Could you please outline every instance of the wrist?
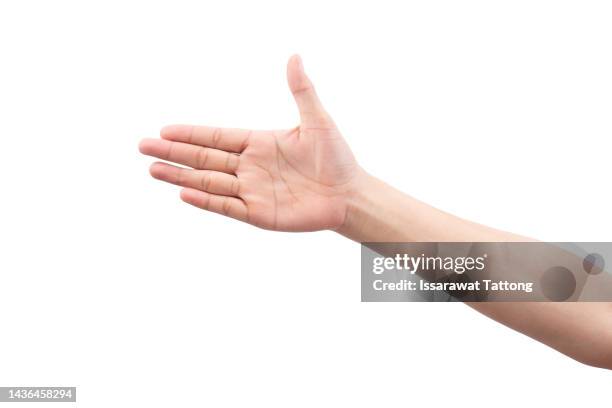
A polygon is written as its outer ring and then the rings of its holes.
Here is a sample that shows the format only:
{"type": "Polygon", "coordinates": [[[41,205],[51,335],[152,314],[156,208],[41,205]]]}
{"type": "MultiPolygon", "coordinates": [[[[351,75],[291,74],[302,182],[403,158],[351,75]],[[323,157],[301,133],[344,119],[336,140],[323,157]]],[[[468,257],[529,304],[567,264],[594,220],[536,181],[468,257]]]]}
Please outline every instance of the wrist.
{"type": "Polygon", "coordinates": [[[481,235],[480,226],[439,210],[398,190],[360,169],[359,173],[352,188],[346,197],[346,208],[344,222],[335,231],[348,238],[358,242],[422,242],[445,241],[460,241],[481,235]]]}
{"type": "Polygon", "coordinates": [[[369,240],[368,233],[368,229],[375,226],[374,218],[381,214],[384,210],[384,190],[391,187],[382,182],[359,167],[356,175],[345,195],[345,213],[343,222],[339,227],[334,229],[334,231],[357,242],[365,242],[369,240]]]}
{"type": "Polygon", "coordinates": [[[493,242],[506,241],[524,241],[529,239],[471,222],[437,209],[398,190],[360,169],[351,189],[346,195],[344,222],[334,231],[357,242],[442,242],[487,241],[493,242]]]}

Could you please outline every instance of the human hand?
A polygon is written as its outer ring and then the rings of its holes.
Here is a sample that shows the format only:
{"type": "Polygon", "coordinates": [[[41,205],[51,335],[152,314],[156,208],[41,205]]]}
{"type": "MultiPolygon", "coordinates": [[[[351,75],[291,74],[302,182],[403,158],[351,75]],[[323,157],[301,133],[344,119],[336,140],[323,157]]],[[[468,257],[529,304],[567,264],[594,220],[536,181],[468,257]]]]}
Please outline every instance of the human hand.
{"type": "Polygon", "coordinates": [[[143,139],[138,148],[144,154],[180,164],[188,168],[157,162],[151,166],[150,173],[154,178],[184,187],[180,195],[182,200],[197,207],[231,217],[267,229],[283,231],[310,231],[340,228],[346,217],[348,202],[347,198],[356,187],[357,180],[362,172],[336,126],[321,104],[311,82],[304,72],[300,56],[292,56],[287,65],[287,80],[300,112],[301,124],[293,129],[264,131],[180,125],[167,126],[161,130],[161,139],[143,139]]]}

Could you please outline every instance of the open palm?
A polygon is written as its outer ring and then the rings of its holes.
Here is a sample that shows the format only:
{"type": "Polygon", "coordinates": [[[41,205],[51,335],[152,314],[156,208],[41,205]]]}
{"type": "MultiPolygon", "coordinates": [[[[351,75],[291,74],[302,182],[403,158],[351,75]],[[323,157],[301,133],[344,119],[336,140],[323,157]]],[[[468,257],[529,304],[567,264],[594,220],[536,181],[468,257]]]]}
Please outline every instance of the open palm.
{"type": "Polygon", "coordinates": [[[312,84],[304,72],[300,58],[294,55],[287,65],[287,79],[300,111],[301,125],[293,129],[266,131],[217,128],[201,126],[176,125],[165,127],[161,132],[161,139],[144,139],[139,146],[142,153],[185,166],[180,167],[160,162],[154,163],[150,169],[151,175],[157,179],[182,186],[181,198],[187,203],[268,229],[287,231],[307,231],[338,228],[344,221],[347,209],[346,197],[355,187],[355,181],[360,170],[348,146],[318,98],[312,84]]]}

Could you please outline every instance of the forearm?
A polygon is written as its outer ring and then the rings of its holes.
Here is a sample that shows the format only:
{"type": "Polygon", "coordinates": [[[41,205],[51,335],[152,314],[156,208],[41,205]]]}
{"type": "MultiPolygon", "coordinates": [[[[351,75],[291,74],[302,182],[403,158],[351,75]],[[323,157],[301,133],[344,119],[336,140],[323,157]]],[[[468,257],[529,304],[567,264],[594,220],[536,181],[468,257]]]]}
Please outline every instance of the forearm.
{"type": "MultiPolygon", "coordinates": [[[[493,242],[526,241],[531,239],[494,229],[462,219],[434,208],[407,195],[371,176],[363,173],[357,183],[357,187],[349,198],[345,222],[336,232],[358,242],[453,242],[470,241],[493,242]]],[[[569,303],[539,302],[507,303],[467,303],[476,310],[565,354],[586,364],[612,369],[612,303],[569,303]]]]}
{"type": "Polygon", "coordinates": [[[366,173],[361,173],[356,183],[356,187],[348,198],[347,211],[345,221],[337,232],[357,242],[452,242],[473,241],[492,242],[529,241],[528,238],[505,232],[462,219],[437,209],[405,194],[380,180],[366,173]]]}

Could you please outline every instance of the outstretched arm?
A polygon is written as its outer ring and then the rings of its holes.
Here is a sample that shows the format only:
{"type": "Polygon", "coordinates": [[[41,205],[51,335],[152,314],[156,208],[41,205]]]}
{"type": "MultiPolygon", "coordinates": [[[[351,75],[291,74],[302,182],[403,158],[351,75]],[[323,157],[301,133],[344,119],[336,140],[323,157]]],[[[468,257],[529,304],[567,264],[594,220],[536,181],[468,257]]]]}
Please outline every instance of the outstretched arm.
{"type": "MultiPolygon", "coordinates": [[[[368,176],[360,181],[361,185],[350,197],[345,222],[338,232],[358,242],[460,242],[464,241],[493,242],[529,241],[529,239],[474,223],[443,212],[417,200],[372,177],[368,176]]],[[[512,302],[473,302],[468,305],[498,322],[538,340],[583,363],[612,370],[612,303],[512,302]]]]}
{"type": "MultiPolygon", "coordinates": [[[[145,139],[140,144],[140,152],[181,166],[156,161],[150,168],[151,175],[157,179],[182,186],[181,199],[189,204],[267,229],[282,231],[310,231],[330,229],[358,242],[495,241],[524,241],[528,239],[464,220],[436,209],[405,194],[366,173],[359,165],[330,116],[323,107],[311,82],[306,75],[299,57],[293,56],[288,63],[287,79],[300,113],[301,124],[293,129],[269,130],[224,129],[200,126],[173,125],[162,129],[160,139],[145,139]]],[[[500,322],[587,364],[612,369],[612,303],[541,303],[470,303],[471,307],[500,322]]]]}

